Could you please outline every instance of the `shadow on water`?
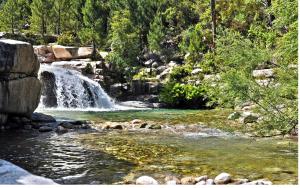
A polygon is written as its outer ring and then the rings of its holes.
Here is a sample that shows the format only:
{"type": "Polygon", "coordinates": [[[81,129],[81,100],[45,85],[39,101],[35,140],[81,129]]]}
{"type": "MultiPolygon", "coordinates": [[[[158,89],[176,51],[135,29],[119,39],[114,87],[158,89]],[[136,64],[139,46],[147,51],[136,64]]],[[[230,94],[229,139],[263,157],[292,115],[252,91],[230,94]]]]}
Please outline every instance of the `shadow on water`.
{"type": "Polygon", "coordinates": [[[48,134],[34,135],[31,133],[9,132],[1,133],[0,131],[0,148],[1,146],[0,158],[11,162],[25,169],[34,174],[50,178],[61,184],[89,184],[93,183],[98,184],[113,184],[122,181],[124,176],[126,176],[135,165],[135,164],[127,161],[118,159],[111,155],[103,152],[85,148],[74,139],[74,135],[79,133],[70,133],[62,135],[58,135],[54,133],[48,134]]]}

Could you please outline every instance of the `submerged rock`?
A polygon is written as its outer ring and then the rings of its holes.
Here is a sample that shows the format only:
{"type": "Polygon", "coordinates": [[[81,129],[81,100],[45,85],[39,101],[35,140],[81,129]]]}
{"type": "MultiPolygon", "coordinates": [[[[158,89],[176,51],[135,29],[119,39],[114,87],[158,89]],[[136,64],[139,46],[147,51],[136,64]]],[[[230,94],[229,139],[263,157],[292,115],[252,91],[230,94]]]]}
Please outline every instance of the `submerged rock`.
{"type": "Polygon", "coordinates": [[[215,176],[214,183],[217,184],[226,184],[230,182],[231,180],[231,175],[227,173],[224,173],[224,172],[220,174],[216,177],[215,176]]]}
{"type": "Polygon", "coordinates": [[[148,129],[162,129],[161,125],[153,124],[152,124],[148,126],[148,129]]]}
{"type": "Polygon", "coordinates": [[[33,113],[31,117],[31,120],[35,122],[56,122],[55,118],[49,115],[44,114],[40,113],[33,113]]]}
{"type": "Polygon", "coordinates": [[[143,176],[139,177],[136,181],[136,184],[139,185],[158,185],[158,182],[153,178],[149,176],[143,176]]]}
{"type": "Polygon", "coordinates": [[[53,131],[53,128],[51,126],[45,125],[43,127],[42,125],[39,129],[40,132],[48,132],[53,131]]]}
{"type": "Polygon", "coordinates": [[[3,185],[9,185],[7,184],[16,185],[54,185],[56,184],[53,180],[46,178],[34,175],[23,169],[11,163],[0,159],[0,184],[3,185]]]}

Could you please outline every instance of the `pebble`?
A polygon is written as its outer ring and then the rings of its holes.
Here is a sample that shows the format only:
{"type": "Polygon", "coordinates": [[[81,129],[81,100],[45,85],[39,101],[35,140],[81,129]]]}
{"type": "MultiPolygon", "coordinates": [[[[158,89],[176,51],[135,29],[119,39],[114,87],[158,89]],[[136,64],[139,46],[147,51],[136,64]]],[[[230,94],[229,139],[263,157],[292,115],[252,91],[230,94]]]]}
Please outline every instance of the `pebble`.
{"type": "Polygon", "coordinates": [[[231,180],[231,175],[227,173],[224,172],[220,174],[216,177],[215,176],[214,182],[217,184],[226,184],[230,182],[231,180]]]}
{"type": "Polygon", "coordinates": [[[185,177],[181,179],[181,184],[186,185],[192,185],[196,183],[196,181],[194,177],[185,177]]]}
{"type": "Polygon", "coordinates": [[[206,181],[202,180],[203,181],[200,181],[194,185],[206,185],[206,181]]]}
{"type": "Polygon", "coordinates": [[[208,177],[207,175],[203,176],[202,176],[195,178],[196,182],[205,181],[209,178],[208,177]]]}
{"type": "Polygon", "coordinates": [[[139,177],[136,181],[136,184],[139,185],[158,185],[158,182],[153,178],[149,176],[143,176],[139,177]]]}
{"type": "Polygon", "coordinates": [[[177,184],[175,180],[170,180],[172,181],[167,181],[166,184],[169,185],[176,185],[177,184]]]}
{"type": "Polygon", "coordinates": [[[214,185],[214,180],[212,179],[207,179],[206,181],[206,185],[214,185]]]}

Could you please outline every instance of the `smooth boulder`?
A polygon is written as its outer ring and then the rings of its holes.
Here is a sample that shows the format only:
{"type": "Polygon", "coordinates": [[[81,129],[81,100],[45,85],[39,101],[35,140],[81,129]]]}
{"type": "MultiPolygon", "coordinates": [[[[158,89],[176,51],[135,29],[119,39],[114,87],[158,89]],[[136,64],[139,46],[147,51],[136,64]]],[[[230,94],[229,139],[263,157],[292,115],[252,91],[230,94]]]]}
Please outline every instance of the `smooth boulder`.
{"type": "Polygon", "coordinates": [[[158,185],[158,182],[153,178],[149,176],[143,176],[139,177],[136,181],[136,184],[139,185],[158,185]]]}
{"type": "Polygon", "coordinates": [[[0,77],[2,77],[2,73],[3,74],[7,76],[11,76],[8,74],[14,73],[19,74],[23,74],[27,76],[37,76],[40,65],[37,60],[37,56],[34,53],[33,47],[29,43],[18,41],[6,39],[0,39],[0,77]]]}
{"type": "Polygon", "coordinates": [[[0,185],[56,185],[57,183],[50,179],[34,175],[23,169],[7,161],[3,160],[0,159],[0,185]]]}

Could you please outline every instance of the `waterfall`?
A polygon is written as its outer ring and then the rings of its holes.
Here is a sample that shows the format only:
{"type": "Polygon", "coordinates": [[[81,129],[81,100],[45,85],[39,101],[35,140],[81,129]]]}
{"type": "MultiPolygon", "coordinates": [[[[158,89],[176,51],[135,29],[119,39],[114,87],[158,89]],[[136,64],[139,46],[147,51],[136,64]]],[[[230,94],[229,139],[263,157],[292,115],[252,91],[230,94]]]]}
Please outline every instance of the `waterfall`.
{"type": "Polygon", "coordinates": [[[52,65],[46,65],[42,64],[40,70],[39,77],[43,84],[42,95],[39,108],[45,108],[68,109],[88,109],[92,108],[96,109],[111,110],[115,109],[117,105],[116,106],[114,102],[108,95],[101,87],[98,83],[82,75],[79,71],[67,69],[60,67],[52,65]]]}

